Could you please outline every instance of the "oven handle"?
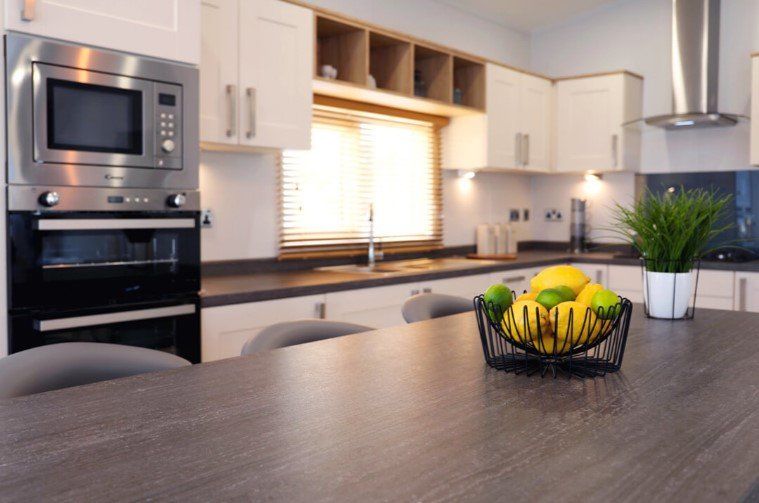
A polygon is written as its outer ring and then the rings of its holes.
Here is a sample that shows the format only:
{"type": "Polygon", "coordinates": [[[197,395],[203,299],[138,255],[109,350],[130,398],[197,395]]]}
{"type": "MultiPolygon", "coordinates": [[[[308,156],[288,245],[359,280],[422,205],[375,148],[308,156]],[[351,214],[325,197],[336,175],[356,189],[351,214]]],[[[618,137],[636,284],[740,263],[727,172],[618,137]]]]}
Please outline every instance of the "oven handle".
{"type": "Polygon", "coordinates": [[[36,226],[37,230],[50,231],[98,230],[155,229],[190,228],[195,228],[195,219],[191,218],[168,218],[166,219],[38,219],[36,226]]]}
{"type": "Polygon", "coordinates": [[[195,304],[185,304],[175,306],[134,310],[73,317],[42,320],[34,320],[34,324],[35,330],[42,332],[109,324],[122,322],[146,320],[174,316],[192,314],[196,313],[196,308],[195,304]]]}

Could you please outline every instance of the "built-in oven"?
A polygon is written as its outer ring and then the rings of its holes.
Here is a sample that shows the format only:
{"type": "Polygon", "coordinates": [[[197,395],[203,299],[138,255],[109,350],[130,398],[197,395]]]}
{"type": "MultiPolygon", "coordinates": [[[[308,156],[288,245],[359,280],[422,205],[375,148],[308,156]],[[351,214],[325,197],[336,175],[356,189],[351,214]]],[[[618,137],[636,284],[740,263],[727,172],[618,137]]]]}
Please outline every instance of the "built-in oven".
{"type": "Polygon", "coordinates": [[[197,191],[178,191],[158,189],[10,186],[8,190],[9,344],[11,353],[48,343],[71,341],[95,341],[131,344],[174,352],[192,361],[199,361],[200,336],[198,298],[200,275],[199,195],[197,191]]]}
{"type": "Polygon", "coordinates": [[[8,184],[122,187],[156,187],[194,189],[198,187],[198,69],[190,66],[67,44],[12,33],[6,36],[6,61],[8,156],[8,184]]]}

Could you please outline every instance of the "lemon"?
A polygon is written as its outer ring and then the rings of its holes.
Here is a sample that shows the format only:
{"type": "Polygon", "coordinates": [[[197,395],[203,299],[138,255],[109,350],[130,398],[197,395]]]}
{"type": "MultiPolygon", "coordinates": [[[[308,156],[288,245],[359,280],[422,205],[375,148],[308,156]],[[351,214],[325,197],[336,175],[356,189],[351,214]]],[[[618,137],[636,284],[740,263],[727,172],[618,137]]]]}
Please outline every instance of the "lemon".
{"type": "Polygon", "coordinates": [[[563,338],[556,337],[552,334],[545,335],[538,341],[534,342],[535,349],[544,354],[563,354],[569,352],[570,348],[570,344],[563,338]]]}
{"type": "Polygon", "coordinates": [[[534,300],[538,297],[538,292],[527,292],[520,295],[516,298],[516,301],[534,300]]]}
{"type": "Polygon", "coordinates": [[[575,267],[568,265],[555,265],[547,268],[543,270],[531,280],[531,289],[535,292],[539,292],[545,289],[561,286],[566,286],[572,290],[575,295],[579,294],[584,287],[591,280],[582,271],[575,267]]]}
{"type": "Polygon", "coordinates": [[[578,346],[595,340],[599,333],[603,322],[597,318],[596,314],[587,305],[574,301],[560,303],[549,312],[549,320],[552,329],[558,338],[566,339],[575,346],[578,346]]]}
{"type": "Polygon", "coordinates": [[[516,301],[511,305],[505,314],[502,324],[503,330],[516,341],[523,342],[536,339],[540,335],[550,334],[550,327],[548,319],[548,312],[545,307],[533,300],[516,301]]]}
{"type": "Polygon", "coordinates": [[[598,292],[604,289],[602,285],[595,283],[590,283],[584,287],[582,291],[576,297],[575,301],[587,306],[591,306],[593,296],[598,292]]]}

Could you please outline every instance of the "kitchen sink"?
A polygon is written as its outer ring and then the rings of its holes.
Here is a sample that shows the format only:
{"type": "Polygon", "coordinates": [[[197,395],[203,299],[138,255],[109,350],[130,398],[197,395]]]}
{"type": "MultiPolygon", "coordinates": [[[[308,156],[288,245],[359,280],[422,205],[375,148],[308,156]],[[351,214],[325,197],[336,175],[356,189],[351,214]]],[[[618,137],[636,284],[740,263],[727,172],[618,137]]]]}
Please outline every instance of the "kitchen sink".
{"type": "Polygon", "coordinates": [[[365,265],[356,265],[332,266],[320,268],[317,270],[348,273],[382,275],[395,274],[410,274],[428,271],[434,271],[464,269],[483,262],[461,258],[443,258],[439,259],[417,259],[411,260],[382,262],[378,263],[372,267],[365,265]]]}

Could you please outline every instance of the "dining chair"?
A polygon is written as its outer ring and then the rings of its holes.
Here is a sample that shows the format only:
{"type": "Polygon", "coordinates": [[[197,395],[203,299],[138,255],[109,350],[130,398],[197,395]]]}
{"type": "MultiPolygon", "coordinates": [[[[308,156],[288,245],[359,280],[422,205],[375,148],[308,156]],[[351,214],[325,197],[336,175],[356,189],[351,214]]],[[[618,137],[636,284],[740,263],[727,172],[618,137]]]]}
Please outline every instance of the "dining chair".
{"type": "Polygon", "coordinates": [[[0,359],[0,398],[11,398],[150,372],[173,369],[191,365],[189,361],[175,355],[160,351],[139,347],[116,344],[89,342],[68,342],[41,346],[15,353],[0,359]]]}
{"type": "Polygon", "coordinates": [[[408,298],[404,303],[402,307],[402,313],[403,317],[407,323],[411,323],[456,314],[472,311],[474,310],[473,300],[461,297],[443,294],[431,293],[421,293],[408,298]]]}
{"type": "Polygon", "coordinates": [[[351,323],[318,319],[305,319],[274,324],[265,328],[245,343],[242,349],[241,356],[249,355],[261,351],[280,348],[357,333],[374,330],[374,328],[351,323]]]}

